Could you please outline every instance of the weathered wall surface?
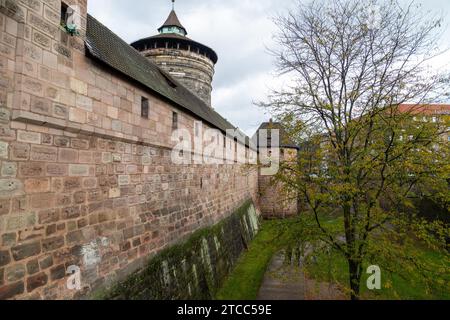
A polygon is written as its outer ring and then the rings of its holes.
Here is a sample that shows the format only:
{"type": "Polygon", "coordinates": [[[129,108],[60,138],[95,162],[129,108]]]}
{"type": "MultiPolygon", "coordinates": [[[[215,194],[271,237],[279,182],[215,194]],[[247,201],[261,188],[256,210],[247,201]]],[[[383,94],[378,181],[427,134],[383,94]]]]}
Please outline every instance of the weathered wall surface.
{"type": "MultiPolygon", "coordinates": [[[[287,191],[282,182],[276,181],[274,176],[270,176],[258,175],[259,193],[259,201],[261,213],[264,218],[285,218],[299,214],[298,194],[287,191]]],[[[296,149],[288,149],[283,149],[280,153],[280,162],[296,162],[298,153],[296,149]]]]}
{"type": "MultiPolygon", "coordinates": [[[[258,172],[245,170],[238,164],[207,166],[200,165],[182,166],[172,165],[171,152],[172,111],[179,112],[179,126],[193,131],[195,118],[180,111],[151,93],[85,57],[82,37],[70,37],[59,28],[60,0],[0,0],[0,266],[0,299],[54,299],[82,297],[94,289],[115,281],[136,270],[143,259],[147,259],[197,230],[220,221],[249,199],[257,197],[258,172]],[[81,270],[82,290],[70,290],[66,287],[68,266],[77,265],[81,270]],[[150,118],[141,118],[140,105],[142,96],[150,100],[150,118]]],[[[73,0],[81,6],[85,25],[86,0],[73,0]]]]}
{"type": "Polygon", "coordinates": [[[241,253],[247,248],[259,229],[257,212],[252,202],[248,201],[232,215],[212,227],[203,229],[197,232],[185,242],[166,250],[144,265],[142,269],[117,285],[110,290],[94,294],[94,298],[111,299],[172,300],[213,299],[226,277],[232,270],[241,253]]]}

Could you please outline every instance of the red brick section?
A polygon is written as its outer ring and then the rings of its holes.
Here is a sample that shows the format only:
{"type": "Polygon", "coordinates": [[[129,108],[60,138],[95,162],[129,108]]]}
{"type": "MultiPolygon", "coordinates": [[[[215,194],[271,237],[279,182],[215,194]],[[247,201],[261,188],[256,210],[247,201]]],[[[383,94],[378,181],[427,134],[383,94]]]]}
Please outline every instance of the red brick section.
{"type": "Polygon", "coordinates": [[[403,104],[399,106],[399,111],[403,113],[410,112],[411,114],[424,115],[450,115],[450,105],[446,104],[428,104],[424,105],[408,104],[403,104]]]}

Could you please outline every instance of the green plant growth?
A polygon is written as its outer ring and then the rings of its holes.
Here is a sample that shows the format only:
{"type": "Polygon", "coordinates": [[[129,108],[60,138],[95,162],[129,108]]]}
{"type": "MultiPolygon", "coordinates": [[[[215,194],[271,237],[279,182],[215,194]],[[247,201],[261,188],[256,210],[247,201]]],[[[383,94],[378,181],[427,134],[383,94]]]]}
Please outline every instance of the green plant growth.
{"type": "Polygon", "coordinates": [[[207,300],[213,298],[226,277],[230,272],[241,254],[248,246],[256,234],[259,228],[254,207],[251,201],[248,201],[233,214],[216,225],[201,230],[193,234],[187,241],[173,246],[163,251],[148,261],[144,268],[136,272],[107,290],[98,291],[92,295],[92,299],[119,300],[207,300]]]}
{"type": "Polygon", "coordinates": [[[256,300],[264,275],[271,260],[275,253],[285,246],[289,241],[293,227],[296,223],[296,219],[289,219],[287,220],[276,220],[264,221],[258,234],[250,245],[248,250],[241,256],[235,268],[216,295],[216,299],[221,300],[256,300]]]}
{"type": "MultiPolygon", "coordinates": [[[[367,256],[363,263],[363,274],[361,280],[361,299],[402,300],[450,299],[450,256],[444,251],[438,251],[431,248],[419,240],[409,237],[396,244],[391,238],[388,244],[383,236],[379,235],[373,237],[370,242],[374,248],[381,246],[393,246],[390,256],[372,254],[367,256]],[[367,280],[370,275],[365,272],[370,265],[377,265],[381,268],[382,276],[382,290],[368,290],[366,284],[367,280]],[[418,267],[410,267],[414,264],[418,267]]],[[[306,260],[306,264],[304,269],[307,276],[315,280],[337,284],[343,292],[349,292],[348,281],[348,267],[346,259],[339,251],[325,245],[319,249],[315,250],[306,260]]],[[[337,233],[341,232],[342,224],[342,218],[325,217],[321,219],[321,224],[337,233]]],[[[306,223],[302,226],[311,230],[311,226],[306,223]]]]}

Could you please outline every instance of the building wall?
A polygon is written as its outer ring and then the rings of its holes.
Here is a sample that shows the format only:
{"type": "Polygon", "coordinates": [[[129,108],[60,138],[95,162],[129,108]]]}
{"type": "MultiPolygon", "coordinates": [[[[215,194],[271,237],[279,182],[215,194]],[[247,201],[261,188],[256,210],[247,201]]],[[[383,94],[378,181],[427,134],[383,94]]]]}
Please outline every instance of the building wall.
{"type": "MultiPolygon", "coordinates": [[[[298,199],[298,194],[290,192],[285,188],[281,182],[276,181],[274,176],[267,176],[259,174],[258,178],[259,180],[259,201],[261,213],[264,218],[284,218],[294,216],[299,214],[298,199]]],[[[288,162],[297,161],[297,157],[298,153],[296,149],[283,149],[280,153],[280,162],[288,162]]],[[[265,150],[259,150],[263,152],[265,150]]]]}
{"type": "Polygon", "coordinates": [[[212,82],[214,74],[214,64],[210,59],[203,55],[191,51],[166,48],[160,48],[156,49],[149,49],[141,53],[170,74],[181,83],[200,98],[209,106],[211,106],[211,102],[212,82]]]}
{"type": "MultiPolygon", "coordinates": [[[[104,284],[134,271],[136,261],[150,257],[201,228],[220,221],[249,199],[257,199],[258,181],[257,172],[237,163],[224,165],[174,165],[171,160],[172,111],[179,112],[179,125],[193,132],[195,119],[139,86],[85,57],[82,37],[70,37],[59,28],[60,0],[1,0],[0,5],[0,271],[0,299],[54,299],[79,297],[104,284]],[[71,265],[81,268],[82,291],[67,289],[67,270],[71,265]],[[142,95],[150,100],[150,119],[141,118],[140,108],[142,95]]],[[[82,8],[83,27],[85,23],[86,0],[71,1],[82,8]]]]}

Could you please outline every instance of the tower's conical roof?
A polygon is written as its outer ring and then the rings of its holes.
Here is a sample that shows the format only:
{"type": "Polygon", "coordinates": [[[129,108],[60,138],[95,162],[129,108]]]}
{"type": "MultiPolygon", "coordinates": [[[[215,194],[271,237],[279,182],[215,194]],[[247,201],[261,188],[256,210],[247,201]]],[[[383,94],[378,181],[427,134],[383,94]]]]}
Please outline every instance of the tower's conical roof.
{"type": "Polygon", "coordinates": [[[186,28],[182,25],[175,11],[173,10],[172,10],[169,15],[167,19],[163,25],[157,30],[161,31],[164,27],[177,27],[183,30],[184,30],[185,34],[187,34],[186,28]]]}

